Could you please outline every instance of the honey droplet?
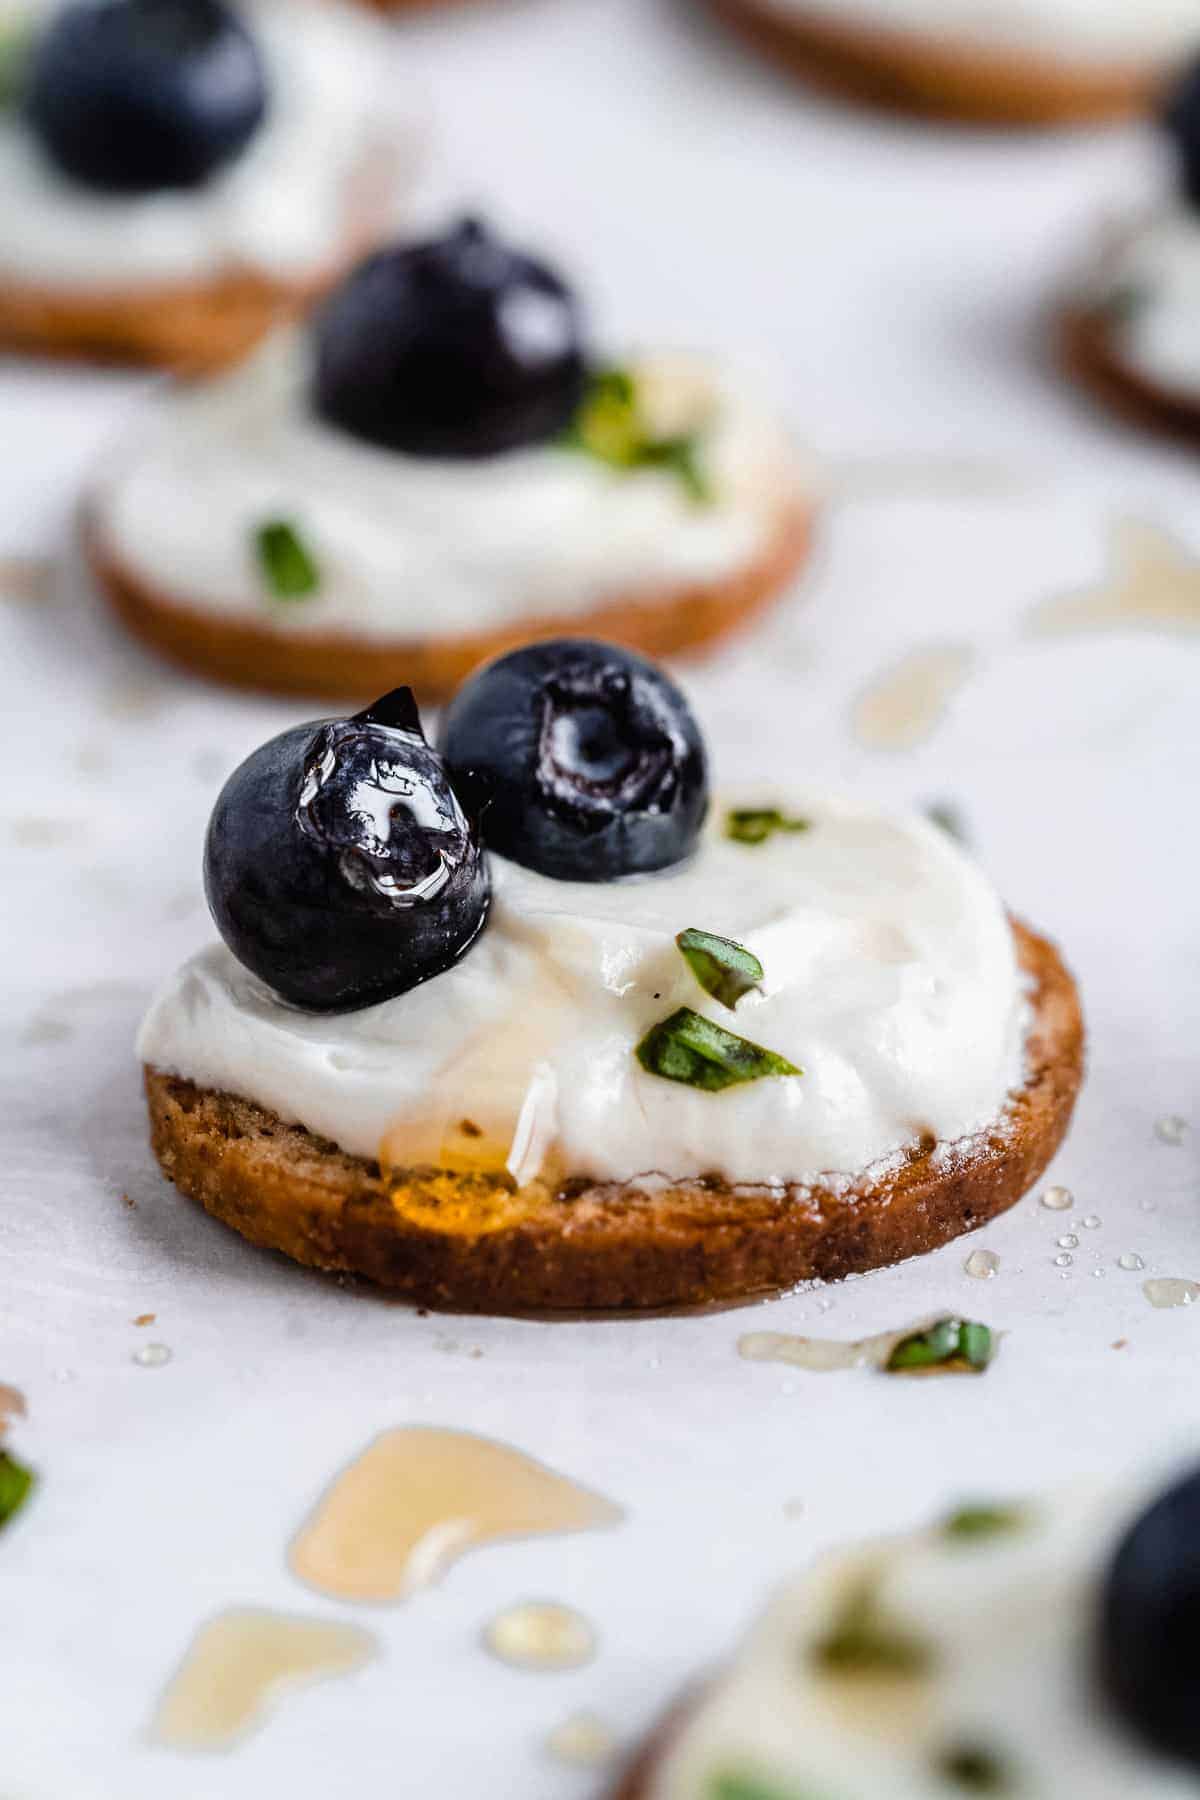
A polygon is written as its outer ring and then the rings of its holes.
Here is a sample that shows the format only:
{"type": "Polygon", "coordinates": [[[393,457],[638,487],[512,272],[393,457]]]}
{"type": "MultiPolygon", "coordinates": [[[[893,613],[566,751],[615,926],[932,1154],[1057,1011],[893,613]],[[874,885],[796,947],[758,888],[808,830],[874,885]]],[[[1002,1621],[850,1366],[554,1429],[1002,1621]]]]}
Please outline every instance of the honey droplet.
{"type": "Polygon", "coordinates": [[[1086,1229],[1093,1230],[1099,1228],[1102,1222],[1099,1216],[1094,1214],[1090,1214],[1083,1217],[1082,1224],[1086,1229]]]}
{"type": "Polygon", "coordinates": [[[1138,1272],[1143,1270],[1145,1266],[1144,1260],[1139,1254],[1131,1252],[1122,1254],[1117,1260],[1118,1266],[1121,1270],[1128,1272],[1138,1272]]]}
{"type": "Polygon", "coordinates": [[[140,1347],[133,1352],[132,1359],[139,1367],[155,1368],[164,1366],[171,1361],[172,1353],[167,1345],[159,1343],[152,1343],[140,1347]]]}
{"type": "Polygon", "coordinates": [[[181,1665],[165,1691],[150,1727],[155,1742],[177,1749],[227,1751],[260,1726],[271,1706],[288,1690],[355,1671],[374,1658],[378,1650],[373,1636],[358,1626],[241,1607],[220,1614],[199,1628],[181,1665]]]}
{"type": "Polygon", "coordinates": [[[1071,1255],[1066,1252],[1062,1252],[1054,1258],[1054,1265],[1060,1268],[1065,1268],[1071,1266],[1073,1259],[1071,1255]]]}
{"type": "Polygon", "coordinates": [[[974,652],[966,645],[944,644],[915,649],[878,674],[856,700],[852,717],[853,729],[860,743],[877,750],[901,750],[915,747],[932,733],[973,666],[974,652]]]}
{"type": "Polygon", "coordinates": [[[1059,1237],[1056,1241],[1058,1247],[1062,1249],[1071,1250],[1078,1248],[1079,1244],[1079,1239],[1074,1233],[1069,1233],[1059,1237]]]}
{"type": "Polygon", "coordinates": [[[484,1641],[489,1651],[500,1660],[514,1666],[543,1670],[579,1668],[590,1661],[596,1649],[596,1635],[590,1623],[582,1614],[567,1606],[551,1602],[529,1602],[516,1605],[497,1615],[486,1627],[484,1641]]]}
{"type": "Polygon", "coordinates": [[[617,1741],[612,1729],[593,1714],[582,1712],[570,1716],[550,1732],[546,1740],[546,1747],[549,1753],[560,1761],[583,1767],[599,1767],[611,1760],[615,1753],[617,1741]]]}
{"type": "Polygon", "coordinates": [[[1190,1306],[1200,1299],[1200,1283],[1180,1278],[1152,1278],[1143,1283],[1143,1292],[1152,1307],[1161,1309],[1190,1306]]]}
{"type": "Polygon", "coordinates": [[[1041,1205],[1045,1208],[1055,1211],[1069,1210],[1074,1204],[1074,1194],[1067,1188],[1060,1185],[1052,1185],[1045,1190],[1041,1197],[1041,1205]]]}
{"type": "Polygon", "coordinates": [[[1000,1258],[995,1252],[982,1248],[976,1248],[967,1258],[964,1264],[965,1273],[970,1277],[986,1280],[994,1278],[1000,1266],[1000,1258]]]}
{"type": "Polygon", "coordinates": [[[465,1432],[417,1426],[394,1429],[377,1438],[334,1482],[292,1544],[289,1563],[298,1577],[324,1593],[346,1600],[397,1601],[434,1582],[468,1549],[495,1540],[584,1530],[614,1525],[624,1516],[614,1504],[504,1444],[465,1432]]]}

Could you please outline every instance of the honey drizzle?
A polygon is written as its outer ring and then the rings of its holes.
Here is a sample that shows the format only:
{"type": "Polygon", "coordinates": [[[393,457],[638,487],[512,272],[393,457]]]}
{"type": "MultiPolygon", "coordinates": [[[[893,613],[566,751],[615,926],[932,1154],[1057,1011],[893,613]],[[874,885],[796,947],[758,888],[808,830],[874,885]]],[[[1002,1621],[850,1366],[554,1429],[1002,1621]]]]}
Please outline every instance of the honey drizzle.
{"type": "Polygon", "coordinates": [[[152,1740],[165,1747],[219,1752],[229,1750],[260,1726],[271,1708],[287,1691],[356,1671],[377,1655],[375,1637],[358,1626],[251,1608],[235,1608],[219,1614],[198,1629],[179,1668],[163,1694],[150,1728],[152,1740]]]}
{"type": "Polygon", "coordinates": [[[322,1593],[348,1601],[397,1601],[433,1583],[467,1550],[493,1541],[592,1529],[616,1524],[623,1516],[619,1507],[507,1445],[474,1434],[413,1425],[381,1434],[334,1482],[294,1540],[289,1561],[295,1575],[322,1593]]]}

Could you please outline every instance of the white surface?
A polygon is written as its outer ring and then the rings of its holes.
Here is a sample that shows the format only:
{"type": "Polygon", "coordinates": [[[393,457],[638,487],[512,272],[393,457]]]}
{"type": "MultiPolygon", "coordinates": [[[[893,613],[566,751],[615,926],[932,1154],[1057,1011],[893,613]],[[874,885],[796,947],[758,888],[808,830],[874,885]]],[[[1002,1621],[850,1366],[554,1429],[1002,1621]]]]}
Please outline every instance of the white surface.
{"type": "MultiPolygon", "coordinates": [[[[131,1041],[150,987],[208,933],[197,882],[202,829],[220,775],[297,709],[220,694],[151,665],[76,591],[42,608],[0,605],[0,692],[6,751],[0,830],[7,912],[3,1073],[8,1083],[0,1240],[0,1377],[27,1391],[32,1416],[13,1441],[44,1473],[38,1502],[0,1544],[4,1800],[209,1800],[341,1792],[591,1800],[601,1782],[546,1759],[543,1734],[582,1705],[634,1736],[703,1660],[724,1650],[777,1576],[844,1536],[919,1520],[954,1496],[1040,1488],[1195,1452],[1197,1311],[1153,1312],[1115,1258],[1135,1249],[1151,1274],[1200,1276],[1197,1206],[1196,637],[1025,637],[1029,606],[1099,579],[1115,515],[1159,521],[1200,555],[1196,463],[1106,426],[1046,371],[1040,328],[1045,299],[1115,193],[1139,190],[1149,158],[1136,133],[1011,141],[878,121],[810,102],[666,5],[644,0],[543,0],[431,20],[409,33],[414,72],[429,76],[444,128],[437,191],[486,203],[562,252],[587,285],[605,335],[759,352],[791,420],[829,460],[837,494],[812,578],[775,620],[718,666],[686,676],[724,780],[758,777],[766,763],[894,799],[956,798],[999,887],[1024,914],[1063,940],[1082,983],[1092,1031],[1090,1080],[1055,1176],[1077,1192],[1074,1214],[1048,1214],[1031,1198],[977,1239],[1002,1257],[989,1285],[963,1276],[970,1239],[918,1264],[759,1308],[696,1319],[557,1324],[427,1318],[256,1254],[174,1195],[149,1160],[131,1041]],[[616,1532],[481,1551],[408,1606],[356,1614],[379,1630],[386,1655],[368,1672],[300,1698],[227,1762],[189,1761],[139,1744],[153,1700],[199,1621],[224,1604],[267,1604],[344,1617],[287,1577],[283,1547],[320,1488],[377,1430],[411,1420],[478,1429],[510,1440],[621,1501],[630,1517],[616,1532]],[[949,1304],[1010,1332],[984,1379],[897,1385],[866,1371],[819,1376],[738,1361],[736,1337],[755,1326],[858,1335],[949,1304]],[[975,673],[927,744],[903,756],[857,748],[848,725],[855,694],[903,650],[952,638],[976,647],[975,673]],[[534,1595],[581,1606],[601,1632],[596,1664],[564,1676],[521,1674],[487,1659],[478,1632],[501,1606],[534,1595]],[[1092,1212],[1099,1215],[1061,1281],[1053,1240],[1092,1212]],[[1155,1140],[1155,1118],[1190,1112],[1194,1135],[1179,1149],[1155,1140]],[[174,1349],[166,1368],[137,1368],[130,1355],[149,1336],[174,1349]],[[71,842],[30,842],[28,820],[72,822],[71,842]],[[67,1021],[70,1038],[29,1043],[31,1023],[67,1021]]],[[[78,482],[141,389],[134,379],[12,367],[2,373],[5,549],[41,548],[60,530],[78,482]]]]}

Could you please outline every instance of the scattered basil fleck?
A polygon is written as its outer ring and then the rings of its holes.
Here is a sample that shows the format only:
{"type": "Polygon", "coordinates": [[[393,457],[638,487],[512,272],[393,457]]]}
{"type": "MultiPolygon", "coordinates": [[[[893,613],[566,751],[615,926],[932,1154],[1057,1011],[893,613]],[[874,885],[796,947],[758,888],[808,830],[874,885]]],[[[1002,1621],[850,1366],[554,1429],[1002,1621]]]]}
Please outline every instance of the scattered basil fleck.
{"type": "Polygon", "coordinates": [[[261,570],[275,597],[288,600],[305,598],[316,592],[321,582],[315,560],[294,526],[288,520],[278,519],[265,522],[255,530],[254,542],[261,570]]]}
{"type": "Polygon", "coordinates": [[[1025,1508],[1014,1505],[988,1504],[973,1504],[958,1508],[945,1519],[942,1526],[943,1535],[952,1539],[973,1540],[1005,1535],[1024,1529],[1028,1523],[1028,1514],[1025,1508]]]}
{"type": "Polygon", "coordinates": [[[616,367],[594,372],[576,414],[562,439],[565,447],[578,450],[620,470],[661,468],[675,475],[691,499],[698,504],[710,503],[713,494],[701,463],[698,438],[695,434],[655,437],[640,414],[636,380],[630,372],[616,367]]]}
{"type": "Polygon", "coordinates": [[[1100,310],[1107,321],[1118,325],[1129,325],[1147,305],[1149,296],[1145,288],[1127,282],[1115,285],[1104,294],[1100,303],[1100,310]]]}
{"type": "Polygon", "coordinates": [[[926,816],[947,835],[963,846],[969,845],[970,835],[962,810],[952,802],[942,801],[929,804],[925,809],[926,816]]]}
{"type": "Polygon", "coordinates": [[[937,1771],[944,1780],[966,1791],[985,1794],[1001,1794],[1011,1791],[1010,1773],[1005,1763],[993,1751],[982,1746],[965,1744],[950,1748],[937,1759],[937,1771]]]}
{"type": "Polygon", "coordinates": [[[31,20],[17,19],[0,24],[0,108],[12,107],[19,101],[25,82],[25,71],[34,36],[34,30],[31,20]]]}
{"type": "Polygon", "coordinates": [[[926,1329],[904,1337],[893,1349],[885,1366],[886,1372],[904,1372],[938,1368],[956,1372],[982,1372],[991,1361],[994,1351],[993,1334],[986,1325],[946,1317],[926,1329]]]}
{"type": "Polygon", "coordinates": [[[782,1057],[747,1040],[685,1007],[651,1028],[635,1049],[641,1066],[650,1073],[712,1093],[768,1076],[798,1076],[803,1072],[782,1057]]]}
{"type": "Polygon", "coordinates": [[[705,1800],[818,1800],[809,1790],[802,1794],[790,1786],[787,1790],[752,1773],[739,1770],[719,1771],[711,1777],[706,1789],[705,1800]]]}
{"type": "Polygon", "coordinates": [[[0,1527],[9,1522],[25,1503],[34,1485],[35,1479],[34,1473],[6,1452],[0,1450],[0,1527]]]}
{"type": "Polygon", "coordinates": [[[766,841],[777,832],[786,833],[798,833],[811,829],[811,820],[786,815],[778,809],[734,809],[727,812],[725,831],[727,837],[739,843],[757,845],[766,841]]]}
{"type": "Polygon", "coordinates": [[[761,962],[752,952],[734,941],[699,929],[690,928],[679,933],[675,941],[701,987],[732,1012],[745,994],[760,986],[764,973],[761,962]]]}
{"type": "Polygon", "coordinates": [[[885,1618],[879,1604],[877,1578],[872,1574],[850,1590],[829,1632],[814,1645],[811,1653],[814,1661],[827,1672],[840,1675],[884,1675],[909,1678],[926,1674],[936,1659],[929,1643],[885,1618]]]}

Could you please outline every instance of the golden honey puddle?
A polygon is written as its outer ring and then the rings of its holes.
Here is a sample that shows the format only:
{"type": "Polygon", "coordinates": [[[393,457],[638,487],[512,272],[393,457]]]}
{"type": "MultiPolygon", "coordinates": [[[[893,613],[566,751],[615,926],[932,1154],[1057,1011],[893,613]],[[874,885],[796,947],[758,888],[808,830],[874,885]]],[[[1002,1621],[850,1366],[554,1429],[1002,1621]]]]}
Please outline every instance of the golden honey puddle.
{"type": "Polygon", "coordinates": [[[1168,1309],[1193,1305],[1200,1299],[1200,1284],[1191,1280],[1180,1278],[1151,1278],[1143,1283],[1143,1293],[1149,1304],[1157,1309],[1168,1309]]]}
{"type": "Polygon", "coordinates": [[[404,1427],[382,1434],[336,1479],[294,1541],[289,1557],[293,1573],[319,1591],[343,1600],[394,1601],[432,1584],[467,1550],[496,1540],[579,1531],[614,1525],[624,1516],[613,1503],[502,1443],[468,1433],[433,1427],[404,1427]]]}
{"type": "Polygon", "coordinates": [[[53,587],[54,565],[52,559],[15,555],[0,557],[0,599],[25,604],[43,604],[50,597],[53,587]]]}
{"type": "Polygon", "coordinates": [[[856,699],[852,715],[853,731],[861,743],[875,750],[904,750],[918,745],[932,733],[973,666],[974,652],[966,645],[944,644],[911,651],[876,676],[856,699]]]}
{"type": "Polygon", "coordinates": [[[1190,632],[1200,631],[1200,565],[1166,531],[1143,521],[1128,519],[1114,523],[1110,538],[1110,573],[1097,587],[1050,598],[1034,607],[1027,628],[1035,634],[1053,634],[1121,628],[1135,628],[1190,632]]]}
{"type": "Polygon", "coordinates": [[[613,1759],[617,1745],[616,1735],[611,1728],[595,1715],[587,1712],[579,1712],[566,1718],[548,1734],[545,1742],[547,1751],[558,1760],[582,1767],[598,1767],[613,1759]]]}
{"type": "Polygon", "coordinates": [[[860,1367],[883,1368],[897,1345],[916,1328],[909,1327],[856,1340],[835,1340],[772,1332],[745,1333],[738,1341],[738,1355],[749,1361],[782,1363],[803,1368],[812,1372],[831,1372],[860,1367]]]}
{"type": "Polygon", "coordinates": [[[199,1628],[181,1665],[163,1695],[150,1728],[153,1741],[174,1749],[227,1751],[260,1726],[270,1708],[289,1691],[356,1671],[379,1654],[374,1636],[359,1626],[240,1607],[220,1614],[199,1628]]]}
{"type": "Polygon", "coordinates": [[[496,1658],[513,1666],[536,1670],[557,1670],[581,1668],[592,1659],[596,1648],[596,1634],[590,1622],[575,1609],[556,1602],[527,1602],[510,1607],[490,1621],[484,1632],[484,1645],[496,1658]]]}

